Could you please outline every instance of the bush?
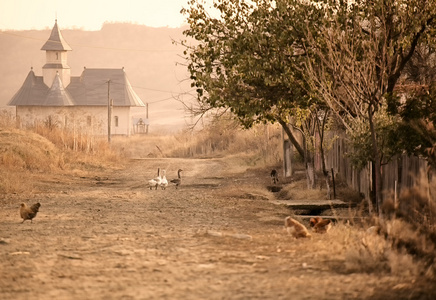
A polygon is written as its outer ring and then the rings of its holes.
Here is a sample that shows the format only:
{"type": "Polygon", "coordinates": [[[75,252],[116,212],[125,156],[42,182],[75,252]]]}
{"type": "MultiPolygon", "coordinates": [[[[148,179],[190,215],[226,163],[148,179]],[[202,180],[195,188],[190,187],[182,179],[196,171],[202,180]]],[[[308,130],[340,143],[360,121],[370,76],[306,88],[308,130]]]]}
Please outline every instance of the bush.
{"type": "Polygon", "coordinates": [[[428,193],[429,189],[421,185],[402,192],[396,204],[391,199],[385,200],[383,207],[383,219],[374,218],[373,226],[355,236],[346,257],[346,267],[351,272],[359,271],[370,272],[382,271],[397,274],[420,276],[424,275],[432,279],[436,276],[436,228],[435,224],[436,210],[435,199],[428,193]]]}

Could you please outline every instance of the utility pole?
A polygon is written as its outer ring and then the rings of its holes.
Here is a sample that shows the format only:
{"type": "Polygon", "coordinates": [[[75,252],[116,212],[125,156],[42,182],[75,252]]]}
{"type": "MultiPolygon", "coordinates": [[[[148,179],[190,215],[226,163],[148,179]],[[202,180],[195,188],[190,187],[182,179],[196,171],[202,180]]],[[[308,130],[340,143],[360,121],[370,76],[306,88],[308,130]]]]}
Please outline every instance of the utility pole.
{"type": "Polygon", "coordinates": [[[146,118],[147,122],[146,127],[146,134],[148,134],[149,128],[149,104],[147,101],[146,106],[146,118]]]}
{"type": "Polygon", "coordinates": [[[110,98],[110,84],[111,80],[109,78],[107,82],[108,86],[108,91],[107,95],[108,105],[108,143],[112,142],[111,141],[111,108],[112,104],[110,98]]]}

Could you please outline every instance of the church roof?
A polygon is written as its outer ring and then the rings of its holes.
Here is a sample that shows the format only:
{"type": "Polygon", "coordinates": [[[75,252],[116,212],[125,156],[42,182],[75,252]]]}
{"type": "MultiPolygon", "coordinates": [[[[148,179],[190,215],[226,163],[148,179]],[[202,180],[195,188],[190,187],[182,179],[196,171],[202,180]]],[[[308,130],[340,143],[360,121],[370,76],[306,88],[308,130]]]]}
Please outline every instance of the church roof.
{"type": "Polygon", "coordinates": [[[20,105],[24,106],[29,105],[43,105],[44,101],[48,91],[48,87],[44,84],[42,76],[35,76],[35,75],[32,69],[28,74],[22,86],[12,98],[8,105],[15,106],[20,105]]]}
{"type": "Polygon", "coordinates": [[[108,80],[110,80],[109,87],[109,98],[113,100],[113,106],[145,106],[141,99],[139,97],[134,91],[125,73],[124,69],[93,69],[85,68],[80,77],[71,77],[71,82],[67,89],[75,99],[76,105],[97,105],[95,106],[107,105],[108,101],[108,80]]]}
{"type": "Polygon", "coordinates": [[[48,91],[46,98],[45,96],[44,106],[73,106],[74,104],[72,99],[69,93],[64,88],[61,80],[59,76],[59,74],[56,74],[55,78],[51,87],[48,91]]]}
{"type": "MultiPolygon", "coordinates": [[[[134,91],[123,69],[87,69],[85,68],[80,77],[70,77],[70,84],[65,88],[58,73],[50,87],[45,84],[42,76],[35,76],[33,70],[31,70],[22,86],[7,105],[14,106],[108,106],[108,80],[109,82],[109,97],[113,102],[113,106],[124,106],[128,107],[135,106],[145,107],[144,103],[134,91]]],[[[67,51],[72,50],[63,38],[57,24],[57,19],[48,40],[40,50],[53,51],[67,51]]],[[[50,63],[43,66],[44,69],[69,69],[69,67],[60,63],[50,63]]]]}
{"type": "Polygon", "coordinates": [[[71,77],[71,82],[65,89],[58,74],[56,76],[50,89],[44,84],[42,76],[35,76],[33,70],[31,70],[22,86],[7,105],[14,106],[107,106],[108,102],[108,80],[110,80],[109,89],[109,98],[113,100],[113,106],[139,106],[144,107],[145,105],[133,89],[126,75],[124,69],[85,69],[79,77],[71,77]]]}
{"type": "Polygon", "coordinates": [[[56,51],[71,51],[72,49],[64,39],[59,29],[57,24],[57,20],[56,20],[50,36],[46,43],[45,43],[41,49],[41,50],[56,51]]]}

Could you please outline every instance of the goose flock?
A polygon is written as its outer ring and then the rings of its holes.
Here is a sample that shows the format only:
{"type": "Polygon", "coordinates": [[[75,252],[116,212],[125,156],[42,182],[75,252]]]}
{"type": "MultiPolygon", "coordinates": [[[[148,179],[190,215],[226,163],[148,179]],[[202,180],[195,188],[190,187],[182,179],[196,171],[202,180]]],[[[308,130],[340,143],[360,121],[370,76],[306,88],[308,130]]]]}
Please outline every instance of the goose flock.
{"type": "Polygon", "coordinates": [[[160,186],[162,190],[165,190],[169,183],[174,184],[177,190],[178,187],[181,183],[181,172],[184,170],[180,169],[178,171],[178,178],[173,179],[169,181],[166,177],[166,170],[162,170],[162,176],[160,168],[158,168],[157,175],[158,176],[148,181],[148,185],[151,191],[154,188],[156,191],[160,186]]]}

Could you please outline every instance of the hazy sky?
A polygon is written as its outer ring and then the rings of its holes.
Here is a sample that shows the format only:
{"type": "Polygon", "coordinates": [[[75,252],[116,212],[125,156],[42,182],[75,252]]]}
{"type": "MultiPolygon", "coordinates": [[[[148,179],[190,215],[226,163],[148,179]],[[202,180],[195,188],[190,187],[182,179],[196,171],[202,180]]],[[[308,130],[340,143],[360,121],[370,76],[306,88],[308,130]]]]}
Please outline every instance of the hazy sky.
{"type": "Polygon", "coordinates": [[[127,22],[154,27],[180,27],[184,22],[184,16],[180,14],[181,7],[187,7],[188,0],[0,0],[0,30],[11,30],[48,29],[52,28],[54,20],[57,19],[62,29],[70,29],[74,28],[88,30],[99,30],[104,22],[127,22]]]}

